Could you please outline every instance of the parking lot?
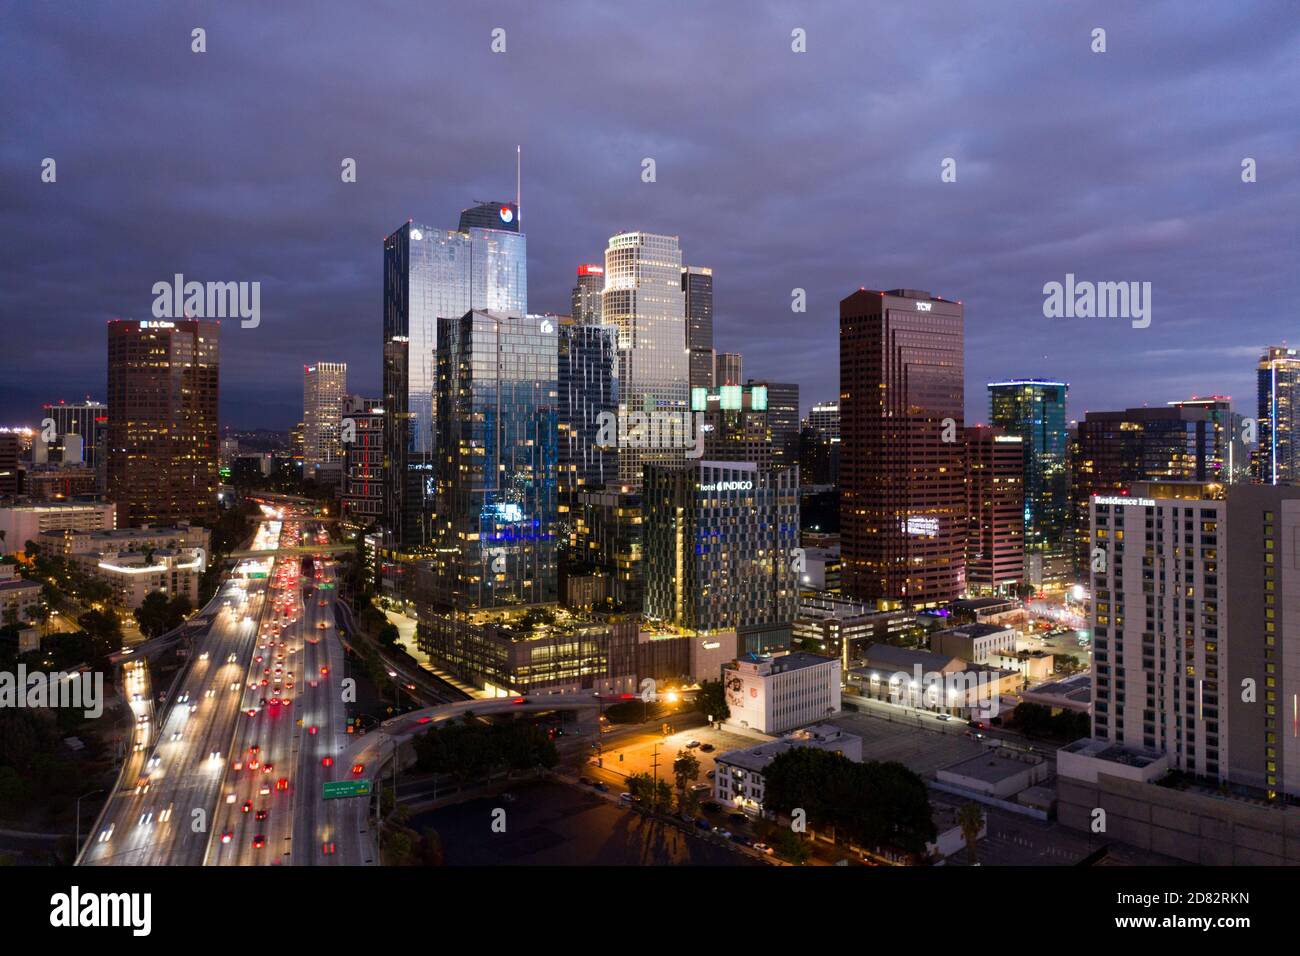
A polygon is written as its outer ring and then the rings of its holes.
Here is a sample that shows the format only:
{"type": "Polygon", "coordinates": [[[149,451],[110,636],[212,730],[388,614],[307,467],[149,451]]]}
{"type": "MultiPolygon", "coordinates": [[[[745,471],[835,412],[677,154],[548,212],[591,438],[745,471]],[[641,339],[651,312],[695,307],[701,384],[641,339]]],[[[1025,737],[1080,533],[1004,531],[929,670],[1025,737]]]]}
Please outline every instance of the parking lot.
{"type": "Polygon", "coordinates": [[[672,764],[679,751],[687,749],[688,742],[697,741],[703,746],[691,750],[700,764],[699,783],[709,782],[708,773],[714,770],[716,756],[731,750],[747,748],[763,742],[759,739],[703,726],[674,732],[666,736],[654,731],[622,739],[613,744],[604,743],[602,752],[592,757],[598,762],[588,770],[602,769],[610,773],[612,781],[639,773],[655,773],[655,756],[657,747],[659,778],[673,783],[672,764]]]}
{"type": "Polygon", "coordinates": [[[941,722],[931,714],[918,714],[914,711],[898,709],[897,715],[886,716],[875,713],[842,713],[829,721],[847,732],[862,738],[863,748],[862,761],[897,761],[922,776],[932,776],[937,769],[983,751],[981,742],[966,735],[966,724],[958,721],[941,722]]]}

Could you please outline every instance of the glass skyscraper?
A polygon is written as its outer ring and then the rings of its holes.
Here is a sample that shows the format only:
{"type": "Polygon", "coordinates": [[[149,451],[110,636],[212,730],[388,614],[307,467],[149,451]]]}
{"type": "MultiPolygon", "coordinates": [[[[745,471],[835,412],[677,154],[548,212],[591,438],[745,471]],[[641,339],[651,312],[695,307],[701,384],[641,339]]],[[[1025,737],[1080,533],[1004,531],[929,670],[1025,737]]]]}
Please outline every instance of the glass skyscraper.
{"type": "Polygon", "coordinates": [[[604,487],[617,481],[618,450],[616,446],[599,444],[600,415],[617,415],[619,393],[616,330],[611,326],[577,324],[571,319],[558,321],[558,473],[561,519],[566,531],[570,530],[579,491],[604,487]]]}
{"type": "Polygon", "coordinates": [[[434,606],[459,611],[513,607],[553,602],[556,595],[557,449],[557,328],[553,318],[474,310],[457,319],[439,320],[437,395],[438,453],[434,606]]]}
{"type": "Polygon", "coordinates": [[[458,318],[473,309],[489,309],[514,314],[527,313],[526,237],[520,232],[514,206],[489,202],[462,213],[463,230],[443,230],[408,222],[384,241],[384,354],[383,373],[386,457],[384,525],[393,542],[412,548],[431,544],[430,511],[436,489],[435,413],[437,326],[439,318],[458,318]],[[495,221],[499,228],[484,228],[473,223],[495,221]]]}
{"type": "Polygon", "coordinates": [[[691,388],[712,388],[714,380],[713,283],[712,268],[689,266],[682,269],[681,277],[686,319],[686,345],[689,351],[689,375],[691,388]]]}
{"type": "MultiPolygon", "coordinates": [[[[602,301],[602,319],[618,329],[620,416],[645,414],[685,416],[688,412],[689,386],[689,362],[686,342],[684,299],[681,282],[682,258],[677,237],[630,231],[610,238],[605,254],[605,283],[602,301]]],[[[644,430],[630,435],[619,447],[620,482],[634,488],[640,488],[645,463],[684,464],[686,447],[656,445],[644,430]]]]}
{"type": "Polygon", "coordinates": [[[1024,483],[1024,545],[1026,551],[1062,551],[1066,546],[1071,517],[1066,410],[1068,383],[1028,379],[988,383],[990,403],[990,424],[1008,434],[1021,437],[1025,452],[1024,483]]]}
{"type": "Polygon", "coordinates": [[[1269,347],[1261,358],[1257,368],[1258,396],[1258,434],[1257,471],[1261,484],[1300,484],[1300,405],[1297,401],[1300,384],[1300,356],[1295,348],[1269,347]]]}

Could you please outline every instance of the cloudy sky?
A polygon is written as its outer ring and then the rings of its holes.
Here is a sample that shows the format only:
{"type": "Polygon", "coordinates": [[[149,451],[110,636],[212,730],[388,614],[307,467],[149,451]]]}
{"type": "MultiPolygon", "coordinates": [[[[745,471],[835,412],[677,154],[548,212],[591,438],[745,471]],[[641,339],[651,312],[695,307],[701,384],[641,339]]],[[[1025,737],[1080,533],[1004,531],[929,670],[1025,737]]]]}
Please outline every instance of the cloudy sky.
{"type": "Polygon", "coordinates": [[[1070,381],[1071,414],[1225,392],[1248,414],[1254,402],[1253,361],[1263,344],[1300,341],[1300,9],[1292,2],[864,2],[431,0],[288,3],[219,2],[0,3],[0,317],[8,347],[0,351],[0,424],[34,421],[42,401],[105,395],[105,320],[150,317],[153,284],[182,272],[188,279],[261,282],[261,327],[222,327],[223,425],[286,427],[301,417],[301,365],[316,360],[347,361],[353,391],[379,392],[383,237],[410,217],[450,228],[472,200],[512,197],[515,144],[523,145],[523,200],[532,311],[568,311],[575,264],[600,259],[610,234],[635,228],[680,235],[687,262],[715,268],[716,347],[744,353],[747,375],[800,382],[805,405],[837,395],[837,301],[857,288],[921,288],[965,303],[967,419],[986,419],[985,382],[1020,375],[1070,381]],[[1045,319],[1043,283],[1078,279],[1152,283],[1152,325],[1138,330],[1125,319],[1045,319]],[[357,159],[358,183],[340,182],[342,158],[357,159]],[[790,312],[793,288],[807,289],[807,314],[790,312]],[[207,53],[191,53],[192,28],[206,29],[207,53]],[[43,158],[57,160],[57,183],[40,182],[43,158]],[[657,182],[640,181],[644,157],[656,159],[657,182]],[[1243,158],[1256,160],[1258,182],[1242,183],[1243,158]],[[806,30],[807,53],[791,52],[793,29],[806,30]],[[495,27],[506,30],[506,53],[489,49],[495,27]],[[956,160],[956,183],[940,181],[945,158],[956,160]],[[1106,52],[1091,52],[1096,27],[1105,28],[1106,52]]]}

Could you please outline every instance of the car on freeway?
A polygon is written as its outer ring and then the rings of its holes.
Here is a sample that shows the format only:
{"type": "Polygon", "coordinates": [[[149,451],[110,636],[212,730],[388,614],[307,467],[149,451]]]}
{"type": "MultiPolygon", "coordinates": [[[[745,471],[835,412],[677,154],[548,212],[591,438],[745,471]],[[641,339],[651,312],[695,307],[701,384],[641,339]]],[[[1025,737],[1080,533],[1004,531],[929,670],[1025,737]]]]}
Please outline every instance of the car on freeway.
{"type": "Polygon", "coordinates": [[[221,835],[220,840],[222,844],[228,844],[232,842],[233,838],[233,831],[223,831],[221,835]]]}
{"type": "Polygon", "coordinates": [[[322,851],[323,855],[335,855],[336,851],[336,844],[332,841],[327,841],[322,844],[322,851]]]}
{"type": "Polygon", "coordinates": [[[266,838],[264,834],[257,834],[253,837],[253,841],[252,845],[254,849],[259,849],[265,847],[266,838]]]}
{"type": "Polygon", "coordinates": [[[353,775],[357,776],[361,775],[364,771],[364,764],[360,763],[355,763],[352,768],[351,771],[353,775]]]}
{"type": "Polygon", "coordinates": [[[265,808],[261,808],[256,811],[255,815],[255,819],[259,821],[265,821],[268,817],[268,812],[265,808]]]}
{"type": "Polygon", "coordinates": [[[324,767],[331,767],[333,764],[333,758],[330,756],[326,756],[321,758],[321,765],[324,767]]]}
{"type": "Polygon", "coordinates": [[[287,791],[289,784],[288,778],[284,778],[282,777],[276,781],[276,790],[281,791],[287,791]]]}
{"type": "Polygon", "coordinates": [[[699,749],[703,752],[708,753],[712,753],[715,749],[714,745],[710,743],[702,743],[699,749]]]}
{"type": "Polygon", "coordinates": [[[696,740],[691,740],[685,745],[687,749],[695,749],[700,747],[701,745],[700,741],[696,740]]]}
{"type": "Polygon", "coordinates": [[[245,800],[241,807],[241,812],[246,814],[250,812],[252,808],[252,804],[251,800],[245,800]]]}

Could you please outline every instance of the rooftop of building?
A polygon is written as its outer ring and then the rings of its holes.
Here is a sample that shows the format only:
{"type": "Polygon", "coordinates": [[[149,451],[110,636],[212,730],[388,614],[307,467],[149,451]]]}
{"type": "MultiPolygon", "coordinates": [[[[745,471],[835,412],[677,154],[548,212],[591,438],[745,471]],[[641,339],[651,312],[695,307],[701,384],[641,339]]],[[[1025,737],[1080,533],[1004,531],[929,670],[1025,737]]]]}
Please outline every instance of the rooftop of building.
{"type": "Polygon", "coordinates": [[[1009,626],[981,623],[972,623],[934,632],[931,637],[950,635],[975,639],[1001,634],[1015,630],[1009,626]]]}
{"type": "Polygon", "coordinates": [[[1092,679],[1090,672],[1084,672],[1065,679],[1046,683],[1030,689],[1025,693],[1043,696],[1065,698],[1079,702],[1091,702],[1092,679]]]}
{"type": "Polygon", "coordinates": [[[1161,752],[1114,743],[1104,739],[1083,738],[1060,748],[1064,752],[1084,756],[1136,768],[1146,767],[1163,756],[1161,752]]]}
{"type": "Polygon", "coordinates": [[[799,746],[809,746],[833,750],[836,745],[854,737],[832,724],[817,724],[792,733],[778,739],[749,748],[727,752],[716,756],[716,762],[754,772],[762,772],[777,756],[799,746]]]}
{"type": "Polygon", "coordinates": [[[1038,754],[1031,754],[1006,748],[989,748],[985,752],[944,767],[939,771],[972,778],[991,784],[996,783],[1023,772],[1027,767],[1036,766],[1042,763],[1044,758],[1038,754]]]}
{"type": "Polygon", "coordinates": [[[1012,598],[988,597],[954,601],[951,606],[953,610],[972,611],[976,612],[1005,607],[1009,609],[1014,609],[1022,606],[1020,601],[1012,598]]]}
{"type": "Polygon", "coordinates": [[[812,667],[839,664],[839,659],[801,651],[795,651],[777,656],[763,656],[750,654],[724,665],[724,668],[737,669],[743,667],[754,667],[767,674],[787,673],[791,671],[812,667]]]}
{"type": "Polygon", "coordinates": [[[0,579],[0,592],[7,592],[27,590],[29,589],[40,590],[43,585],[39,582],[33,581],[23,578],[7,578],[5,579],[0,579]]]}
{"type": "Polygon", "coordinates": [[[864,667],[854,668],[854,671],[868,671],[881,667],[910,670],[919,664],[924,670],[941,671],[955,663],[962,663],[953,656],[925,650],[899,647],[887,644],[873,643],[863,649],[864,667]]]}

